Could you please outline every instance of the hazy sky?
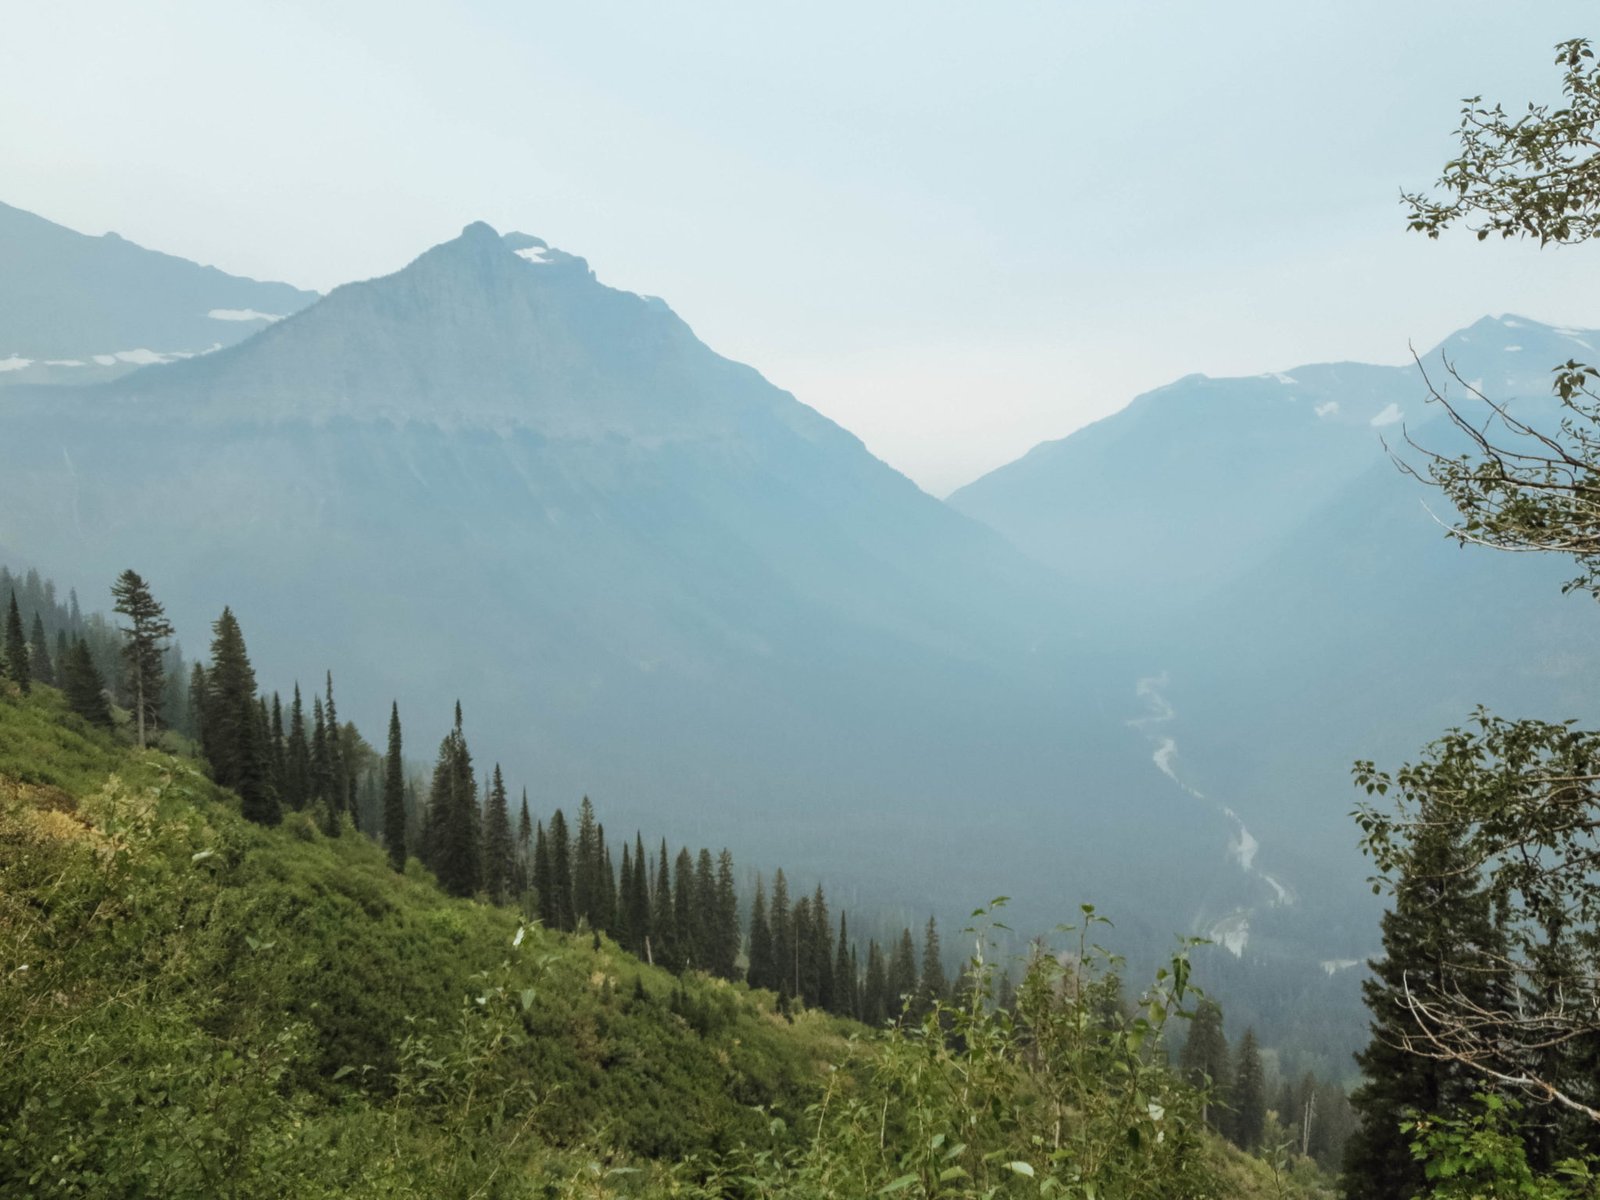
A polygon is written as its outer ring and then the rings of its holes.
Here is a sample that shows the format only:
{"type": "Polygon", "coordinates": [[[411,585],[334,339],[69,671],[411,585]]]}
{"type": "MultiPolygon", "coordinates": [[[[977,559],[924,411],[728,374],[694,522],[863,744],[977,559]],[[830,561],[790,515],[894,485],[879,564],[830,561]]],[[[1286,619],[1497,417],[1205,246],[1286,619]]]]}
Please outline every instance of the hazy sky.
{"type": "Polygon", "coordinates": [[[1428,240],[1404,232],[1398,189],[1429,183],[1451,151],[1459,97],[1479,92],[1514,103],[1555,97],[1554,41],[1600,31],[1593,4],[1420,0],[1315,4],[1206,2],[803,3],[315,3],[80,3],[8,4],[0,44],[0,199],[94,234],[106,231],[232,271],[320,288],[393,270],[475,218],[536,234],[589,260],[606,283],[666,298],[717,351],[747,362],[860,435],[873,450],[936,494],[1119,407],[1136,393],[1190,372],[1240,375],[1334,357],[1395,362],[1487,312],[1513,311],[1561,323],[1600,325],[1592,252],[1428,240]]]}

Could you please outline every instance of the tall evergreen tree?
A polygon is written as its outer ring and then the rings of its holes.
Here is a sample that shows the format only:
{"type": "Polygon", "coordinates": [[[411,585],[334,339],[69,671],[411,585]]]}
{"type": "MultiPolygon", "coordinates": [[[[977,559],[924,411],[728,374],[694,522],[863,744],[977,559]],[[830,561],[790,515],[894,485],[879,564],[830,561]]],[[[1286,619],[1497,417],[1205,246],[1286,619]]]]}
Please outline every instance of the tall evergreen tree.
{"type": "Polygon", "coordinates": [[[49,686],[59,686],[60,678],[52,662],[49,650],[48,641],[41,615],[35,611],[31,628],[29,648],[30,666],[33,677],[39,682],[49,686]]]}
{"type": "Polygon", "coordinates": [[[127,666],[127,678],[133,705],[138,745],[146,746],[147,733],[155,730],[159,724],[164,669],[163,652],[174,631],[161,606],[153,597],[147,583],[135,571],[128,569],[119,576],[112,588],[116,612],[127,618],[128,624],[119,628],[125,637],[123,651],[127,666]]]}
{"type": "Polygon", "coordinates": [[[104,682],[84,639],[78,638],[72,642],[63,666],[65,698],[71,710],[92,724],[108,729],[113,725],[113,718],[105,694],[104,682]]]}
{"type": "Polygon", "coordinates": [[[189,685],[189,707],[188,716],[189,734],[200,747],[203,754],[208,743],[208,736],[205,728],[206,712],[208,707],[209,687],[208,674],[202,664],[196,662],[191,669],[189,685]]]}
{"type": "Polygon", "coordinates": [[[528,804],[526,788],[522,788],[520,812],[518,819],[512,886],[515,893],[519,898],[524,898],[529,890],[533,831],[533,827],[528,804]]]}
{"type": "Polygon", "coordinates": [[[310,798],[312,802],[320,802],[326,805],[332,788],[328,747],[329,739],[321,698],[314,695],[312,730],[310,742],[310,798]]]}
{"type": "Polygon", "coordinates": [[[694,938],[697,954],[696,967],[715,974],[714,961],[716,957],[716,906],[715,877],[709,848],[701,848],[696,859],[692,897],[694,938]]]}
{"type": "Polygon", "coordinates": [[[1229,1133],[1234,1143],[1247,1152],[1254,1152],[1261,1144],[1264,1132],[1267,1106],[1265,1078],[1254,1029],[1247,1029],[1240,1041],[1233,1073],[1232,1099],[1233,1105],[1229,1133]]]}
{"type": "Polygon", "coordinates": [[[767,904],[764,883],[758,875],[750,917],[747,980],[750,987],[775,990],[777,986],[772,934],[767,913],[767,904]]]}
{"type": "Polygon", "coordinates": [[[474,894],[482,884],[482,834],[474,771],[462,724],[460,707],[457,703],[455,725],[442,741],[436,762],[429,804],[432,837],[437,843],[432,865],[441,885],[451,894],[464,897],[474,894]]]}
{"type": "Polygon", "coordinates": [[[532,872],[532,880],[536,895],[537,914],[542,924],[549,929],[559,929],[548,837],[542,819],[536,824],[532,872]]]}
{"type": "Polygon", "coordinates": [[[916,1002],[919,979],[913,939],[909,928],[904,928],[887,966],[887,989],[886,1000],[889,1016],[898,1019],[903,1007],[909,1002],[914,1006],[916,1002]]]}
{"type": "Polygon", "coordinates": [[[587,921],[590,926],[597,926],[600,903],[600,856],[594,810],[589,798],[585,795],[581,800],[576,841],[571,860],[573,909],[575,921],[587,921]]]}
{"type": "Polygon", "coordinates": [[[666,842],[663,838],[659,846],[651,913],[652,939],[649,955],[655,963],[672,971],[680,968],[678,927],[675,910],[670,867],[666,842]]]}
{"type": "Polygon", "coordinates": [[[597,839],[599,854],[599,874],[597,927],[608,933],[614,933],[617,926],[617,884],[614,865],[610,850],[606,843],[603,823],[597,825],[597,839]]]}
{"type": "Polygon", "coordinates": [[[772,938],[772,952],[773,974],[771,986],[781,996],[792,996],[794,991],[795,961],[794,931],[791,922],[791,911],[786,877],[781,867],[774,871],[769,916],[772,938]]]}
{"type": "Polygon", "coordinates": [[[325,764],[326,790],[324,798],[327,805],[329,822],[328,833],[337,836],[342,826],[342,816],[349,808],[349,775],[342,745],[342,737],[334,699],[330,670],[326,674],[325,704],[323,709],[325,725],[325,764]]]}
{"type": "Polygon", "coordinates": [[[675,873],[673,892],[673,916],[677,939],[676,946],[677,970],[689,970],[699,966],[699,948],[696,944],[697,924],[695,907],[694,861],[687,847],[682,847],[674,863],[675,873]]]}
{"type": "Polygon", "coordinates": [[[713,972],[722,978],[733,981],[737,974],[737,963],[740,947],[740,925],[732,855],[725,847],[719,854],[718,858],[714,905],[713,949],[711,967],[713,972]]]}
{"type": "Polygon", "coordinates": [[[626,900],[628,911],[628,923],[632,942],[630,948],[637,956],[645,956],[646,943],[652,934],[651,921],[650,890],[648,864],[640,831],[636,831],[633,856],[634,870],[630,888],[626,900]]]}
{"type": "Polygon", "coordinates": [[[271,706],[271,713],[269,731],[269,776],[274,790],[281,800],[286,789],[287,779],[286,742],[281,701],[278,693],[274,691],[271,706]]]}
{"type": "Polygon", "coordinates": [[[396,702],[392,702],[385,762],[383,804],[383,838],[391,865],[395,871],[404,871],[407,855],[406,832],[405,788],[402,748],[402,730],[396,702]]]}
{"type": "Polygon", "coordinates": [[[512,873],[514,845],[506,793],[500,766],[495,764],[484,825],[483,862],[483,882],[492,903],[502,904],[509,893],[512,873]]]}
{"type": "Polygon", "coordinates": [[[887,972],[881,951],[876,940],[869,939],[866,968],[863,981],[860,1005],[861,1019],[868,1026],[879,1027],[887,1020],[889,1013],[887,972]]]}
{"type": "Polygon", "coordinates": [[[14,590],[10,596],[6,619],[5,640],[5,660],[10,678],[18,684],[22,693],[27,695],[31,690],[31,674],[27,640],[25,634],[14,590]]]}
{"type": "Polygon", "coordinates": [[[550,861],[550,882],[555,928],[570,931],[576,927],[576,921],[572,845],[568,827],[563,811],[558,808],[553,815],[547,836],[550,861]]]}
{"type": "Polygon", "coordinates": [[[311,747],[308,738],[304,710],[299,686],[296,682],[292,699],[285,757],[285,802],[296,811],[303,809],[311,801],[312,779],[311,747]]]}
{"type": "Polygon", "coordinates": [[[844,1016],[856,1016],[858,1007],[857,989],[858,982],[855,976],[853,950],[848,941],[848,930],[846,914],[841,911],[839,919],[839,929],[833,977],[834,1003],[832,1011],[844,1016]]]}
{"type": "Polygon", "coordinates": [[[1225,1033],[1222,1009],[1213,999],[1205,998],[1200,1001],[1190,1022],[1187,1038],[1179,1058],[1179,1069],[1191,1086],[1205,1091],[1207,1099],[1202,1109],[1202,1119],[1215,1130],[1221,1131],[1228,1106],[1231,1077],[1231,1056],[1225,1033]]]}
{"type": "Polygon", "coordinates": [[[1370,962],[1371,974],[1361,987],[1371,1017],[1372,1041],[1355,1057],[1366,1081],[1349,1097],[1360,1123],[1346,1145],[1343,1183],[1348,1200],[1381,1200],[1423,1192],[1428,1184],[1400,1124],[1409,1117],[1461,1112],[1482,1085],[1481,1078],[1455,1063],[1412,1053],[1404,1047],[1420,1033],[1407,996],[1458,996],[1487,1012],[1509,1011],[1511,1004],[1497,967],[1504,954],[1504,941],[1493,920],[1490,901],[1456,840],[1442,832],[1419,838],[1410,858],[1412,870],[1395,881],[1392,904],[1381,920],[1383,958],[1370,962]]]}
{"type": "Polygon", "coordinates": [[[827,1011],[834,1011],[836,1002],[833,975],[833,950],[831,921],[823,889],[819,883],[812,895],[810,909],[810,932],[806,971],[812,992],[807,1001],[827,1011]]]}
{"type": "Polygon", "coordinates": [[[922,970],[918,991],[920,1011],[926,1012],[931,1010],[934,1004],[948,1000],[948,983],[942,961],[942,951],[935,918],[930,915],[925,930],[922,970]]]}
{"type": "Polygon", "coordinates": [[[255,676],[239,624],[227,606],[214,624],[205,718],[206,751],[218,783],[236,791],[241,797],[243,816],[260,824],[275,824],[282,818],[278,798],[271,788],[257,700],[255,676]]]}

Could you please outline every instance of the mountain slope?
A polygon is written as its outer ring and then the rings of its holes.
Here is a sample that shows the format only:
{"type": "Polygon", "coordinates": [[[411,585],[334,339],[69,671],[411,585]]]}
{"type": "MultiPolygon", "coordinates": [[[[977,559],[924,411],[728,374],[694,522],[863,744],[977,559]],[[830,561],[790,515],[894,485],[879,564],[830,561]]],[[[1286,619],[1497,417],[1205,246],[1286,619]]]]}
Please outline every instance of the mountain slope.
{"type": "Polygon", "coordinates": [[[316,294],[279,283],[261,283],[143,248],[112,233],[92,238],[6,204],[0,204],[0,385],[47,382],[77,383],[114,377],[147,364],[205,352],[235,342],[317,300],[316,294]]]}
{"type": "MultiPolygon", "coordinates": [[[[751,854],[925,904],[1032,888],[1052,921],[1061,910],[1051,888],[1069,861],[1077,897],[1136,890],[1095,851],[1157,787],[1126,784],[1104,746],[1139,742],[1086,682],[1094,670],[1061,649],[1084,633],[1058,580],[986,528],[928,497],[842,430],[742,366],[716,356],[664,304],[603,287],[578,258],[477,224],[389,278],[353,285],[228,350],[85,389],[10,388],[0,404],[17,438],[0,447],[0,545],[79,580],[107,579],[135,561],[193,643],[223,595],[239,614],[264,679],[285,690],[307,662],[338,664],[344,702],[364,727],[379,728],[394,695],[411,730],[447,729],[450,714],[422,707],[459,691],[484,742],[552,806],[591,792],[627,824],[662,824],[689,838],[752,821],[751,854]],[[900,850],[885,872],[879,847],[900,850]],[[1115,791],[1124,808],[1095,803],[1115,791]]],[[[1181,861],[1186,818],[1160,799],[1146,853],[1161,863],[1181,861]]],[[[1162,934],[1183,918],[1150,911],[1162,934]]]]}

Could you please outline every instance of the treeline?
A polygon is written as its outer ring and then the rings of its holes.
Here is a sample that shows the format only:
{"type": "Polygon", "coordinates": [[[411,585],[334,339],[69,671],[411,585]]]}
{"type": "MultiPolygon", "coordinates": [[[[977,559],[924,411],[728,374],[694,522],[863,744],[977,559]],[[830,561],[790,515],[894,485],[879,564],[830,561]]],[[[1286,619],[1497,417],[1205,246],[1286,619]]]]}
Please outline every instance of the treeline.
{"type": "Polygon", "coordinates": [[[1230,1048],[1220,1006],[1209,998],[1197,1004],[1178,1066],[1185,1079],[1205,1096],[1201,1116],[1212,1129],[1248,1153],[1287,1147],[1331,1172],[1339,1171],[1356,1122],[1348,1096],[1340,1085],[1319,1080],[1313,1072],[1305,1072],[1298,1081],[1283,1078],[1273,1090],[1254,1030],[1247,1028],[1235,1048],[1230,1048]]]}
{"type": "Polygon", "coordinates": [[[198,749],[218,783],[240,795],[244,817],[269,826],[299,812],[330,837],[352,827],[385,847],[397,871],[416,856],[448,893],[516,907],[551,929],[608,935],[637,957],[676,972],[696,971],[776,992],[781,1012],[798,1003],[878,1025],[907,1011],[917,1019],[950,994],[936,922],[930,917],[921,934],[921,955],[909,927],[888,945],[852,940],[847,913],[833,913],[822,885],[793,899],[781,868],[767,881],[758,875],[749,907],[740,900],[731,850],[647,844],[639,830],[615,852],[589,798],[582,798],[574,827],[561,808],[535,820],[524,787],[514,816],[501,766],[494,764],[480,786],[459,702],[428,779],[407,773],[400,713],[392,704],[386,749],[380,755],[351,722],[340,722],[330,671],[308,705],[297,682],[288,701],[259,689],[240,623],[228,607],[213,624],[209,662],[186,666],[160,605],[138,573],[125,571],[112,588],[122,625],[82,615],[74,592],[62,606],[52,584],[32,572],[20,579],[0,567],[0,591],[8,594],[5,670],[10,678],[62,686],[73,709],[92,723],[114,726],[119,712],[141,741],[166,733],[170,749],[198,749]]]}

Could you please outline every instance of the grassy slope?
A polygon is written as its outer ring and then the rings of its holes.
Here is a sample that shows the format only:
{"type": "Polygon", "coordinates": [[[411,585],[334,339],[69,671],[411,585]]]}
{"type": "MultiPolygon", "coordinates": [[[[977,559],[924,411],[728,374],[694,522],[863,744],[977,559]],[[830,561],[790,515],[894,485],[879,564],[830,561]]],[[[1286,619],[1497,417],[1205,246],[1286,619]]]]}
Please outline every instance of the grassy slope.
{"type": "MultiPolygon", "coordinates": [[[[484,1196],[666,1194],[671,1163],[741,1145],[782,1150],[854,1026],[812,1013],[791,1024],[772,1014],[769,996],[705,979],[678,981],[591,937],[527,930],[518,945],[516,914],[443,896],[415,865],[398,877],[377,848],[358,834],[326,839],[298,815],[270,831],[243,822],[234,797],[216,788],[187,760],[135,750],[73,718],[51,688],[24,699],[0,691],[0,1194],[52,1196],[484,1196]]],[[[1229,1197],[1309,1196],[1298,1184],[1279,1192],[1259,1162],[1213,1144],[1209,1152],[1229,1197]]]]}
{"type": "Polygon", "coordinates": [[[516,914],[443,896],[415,865],[401,878],[363,836],[325,838],[299,816],[274,831],[250,826],[237,816],[237,803],[182,759],[130,749],[69,716],[56,692],[41,687],[26,701],[0,699],[0,1131],[0,1193],[6,1192],[6,1162],[48,1162],[64,1142],[79,1143],[86,1170],[112,1152],[122,1124],[195,1161],[150,1186],[167,1195],[191,1174],[271,1157],[270,1148],[229,1145],[189,1147],[162,1108],[176,1103],[198,1125],[192,1098],[259,1073],[259,1102],[319,1136],[343,1136],[353,1112],[394,1113],[396,1074],[420,1094],[414,1110],[477,1081],[514,1096],[531,1117],[523,1145],[607,1144],[623,1156],[670,1159],[768,1135],[770,1122],[757,1106],[794,1116],[814,1094],[824,1061],[842,1051],[844,1024],[812,1014],[793,1027],[771,1013],[764,996],[705,979],[686,980],[686,1016],[669,1011],[675,980],[602,941],[529,929],[515,949],[516,914]],[[164,1098],[148,1094],[162,1058],[247,1059],[176,1081],[164,1098]]]}

